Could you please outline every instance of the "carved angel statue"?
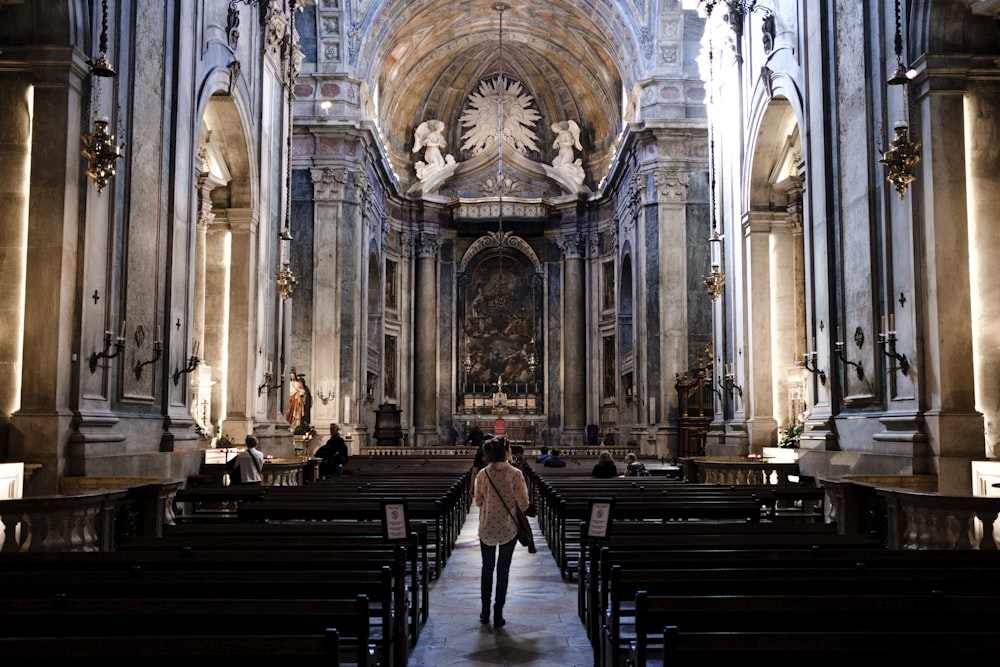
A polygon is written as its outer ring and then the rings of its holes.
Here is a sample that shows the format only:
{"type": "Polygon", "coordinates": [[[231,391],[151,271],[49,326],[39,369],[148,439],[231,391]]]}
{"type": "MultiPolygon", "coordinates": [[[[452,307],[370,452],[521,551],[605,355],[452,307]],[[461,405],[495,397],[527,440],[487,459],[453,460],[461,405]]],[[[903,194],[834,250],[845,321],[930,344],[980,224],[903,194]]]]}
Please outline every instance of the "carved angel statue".
{"type": "Polygon", "coordinates": [[[582,165],[582,159],[578,158],[574,160],[574,149],[583,150],[579,140],[580,130],[579,126],[573,119],[553,123],[551,127],[556,137],[553,143],[553,147],[559,150],[552,163],[553,168],[564,172],[577,184],[583,183],[584,173],[582,165]]]}
{"type": "Polygon", "coordinates": [[[445,124],[442,120],[431,119],[423,122],[415,129],[413,153],[424,150],[424,160],[415,162],[416,175],[418,179],[423,180],[445,166],[455,163],[455,157],[450,154],[443,156],[442,150],[447,144],[444,136],[445,124]]]}
{"type": "Polygon", "coordinates": [[[558,153],[552,163],[553,167],[559,167],[567,165],[572,165],[574,161],[574,148],[578,150],[583,150],[579,140],[580,129],[577,123],[572,120],[554,122],[551,127],[556,136],[553,147],[558,149],[558,153]]]}

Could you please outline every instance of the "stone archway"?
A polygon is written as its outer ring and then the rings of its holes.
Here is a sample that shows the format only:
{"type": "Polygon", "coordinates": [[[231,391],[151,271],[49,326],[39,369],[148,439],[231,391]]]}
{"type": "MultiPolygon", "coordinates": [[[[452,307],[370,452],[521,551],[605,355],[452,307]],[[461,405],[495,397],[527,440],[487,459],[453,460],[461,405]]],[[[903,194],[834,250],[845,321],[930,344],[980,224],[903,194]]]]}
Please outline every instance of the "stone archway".
{"type": "Polygon", "coordinates": [[[193,378],[192,415],[200,426],[222,436],[220,426],[228,420],[236,422],[225,427],[238,437],[250,432],[254,409],[244,382],[230,386],[227,377],[246,377],[254,359],[253,341],[254,301],[257,269],[256,214],[247,144],[241,115],[233,98],[226,93],[215,93],[206,105],[200,126],[197,172],[199,196],[195,275],[195,313],[193,353],[203,361],[193,378]],[[231,345],[231,341],[249,341],[246,345],[231,345]]]}
{"type": "Polygon", "coordinates": [[[749,333],[748,356],[749,399],[745,402],[752,451],[775,444],[778,430],[786,428],[808,412],[807,372],[802,364],[803,354],[809,350],[806,340],[805,311],[805,273],[802,228],[802,152],[798,120],[791,104],[785,97],[775,97],[769,101],[763,112],[751,156],[749,178],[749,208],[743,219],[746,264],[745,299],[749,305],[747,329],[749,333]]]}

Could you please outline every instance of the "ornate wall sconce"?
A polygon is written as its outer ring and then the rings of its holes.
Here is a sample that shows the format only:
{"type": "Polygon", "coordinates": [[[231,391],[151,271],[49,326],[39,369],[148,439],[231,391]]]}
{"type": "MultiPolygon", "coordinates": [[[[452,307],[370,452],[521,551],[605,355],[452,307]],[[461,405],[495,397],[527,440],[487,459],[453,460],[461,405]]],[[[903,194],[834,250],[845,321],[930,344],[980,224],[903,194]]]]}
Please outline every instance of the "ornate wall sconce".
{"type": "Polygon", "coordinates": [[[141,362],[137,361],[136,365],[134,369],[135,375],[137,381],[141,380],[142,372],[143,367],[147,365],[152,364],[159,360],[162,354],[163,347],[159,328],[157,326],[157,337],[153,344],[154,356],[149,360],[141,362]]]}
{"type": "Polygon", "coordinates": [[[176,367],[173,376],[173,383],[178,386],[181,375],[193,372],[197,368],[201,361],[198,355],[199,344],[196,340],[193,353],[188,359],[186,367],[182,369],[176,367]]]}
{"type": "MultiPolygon", "coordinates": [[[[109,329],[105,331],[104,340],[104,350],[92,353],[89,362],[90,369],[91,373],[95,373],[101,359],[111,359],[120,355],[125,346],[125,341],[126,321],[123,319],[119,335],[115,338],[109,322],[109,329]],[[111,352],[111,347],[115,347],[115,351],[111,352]]],[[[105,363],[104,368],[108,368],[105,363]]]]}
{"type": "Polygon", "coordinates": [[[896,350],[895,345],[897,338],[894,326],[894,314],[889,314],[889,326],[887,330],[885,327],[885,319],[883,316],[882,327],[883,331],[879,333],[878,342],[883,347],[883,351],[886,356],[890,358],[890,371],[894,371],[898,368],[906,376],[909,368],[909,362],[905,354],[899,353],[896,350]]]}
{"type": "Polygon", "coordinates": [[[116,172],[116,162],[123,156],[124,144],[120,146],[116,145],[114,136],[108,132],[109,122],[107,117],[96,117],[94,121],[94,131],[81,137],[82,146],[81,153],[88,161],[87,175],[91,177],[95,186],[99,192],[105,187],[116,172]]]}
{"type": "MultiPolygon", "coordinates": [[[[854,362],[847,359],[844,354],[844,343],[841,339],[841,330],[839,326],[837,329],[837,339],[835,342],[835,352],[837,356],[843,363],[854,367],[859,380],[864,380],[864,371],[860,362],[854,362]]],[[[864,336],[859,326],[855,333],[855,342],[860,349],[864,342],[864,336]]]]}
{"type": "Polygon", "coordinates": [[[316,395],[321,401],[323,405],[327,405],[329,401],[335,397],[335,392],[332,381],[329,377],[324,377],[319,384],[316,391],[316,395]]]}

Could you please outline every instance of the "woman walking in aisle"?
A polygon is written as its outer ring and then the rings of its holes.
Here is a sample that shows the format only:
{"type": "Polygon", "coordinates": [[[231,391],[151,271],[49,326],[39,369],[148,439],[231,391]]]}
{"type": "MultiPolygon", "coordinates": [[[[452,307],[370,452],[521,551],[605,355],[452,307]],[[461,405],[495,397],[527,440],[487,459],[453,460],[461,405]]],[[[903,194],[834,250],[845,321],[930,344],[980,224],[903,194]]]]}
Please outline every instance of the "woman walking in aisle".
{"type": "Polygon", "coordinates": [[[478,532],[482,556],[481,593],[482,607],[481,622],[488,625],[490,618],[490,607],[494,567],[496,571],[496,589],[493,616],[494,627],[499,628],[504,625],[503,608],[505,603],[512,557],[517,541],[517,525],[513,514],[516,510],[527,511],[529,504],[527,488],[522,472],[509,463],[511,452],[508,442],[502,438],[494,438],[483,443],[483,451],[486,467],[477,473],[474,488],[475,502],[480,511],[478,532]]]}

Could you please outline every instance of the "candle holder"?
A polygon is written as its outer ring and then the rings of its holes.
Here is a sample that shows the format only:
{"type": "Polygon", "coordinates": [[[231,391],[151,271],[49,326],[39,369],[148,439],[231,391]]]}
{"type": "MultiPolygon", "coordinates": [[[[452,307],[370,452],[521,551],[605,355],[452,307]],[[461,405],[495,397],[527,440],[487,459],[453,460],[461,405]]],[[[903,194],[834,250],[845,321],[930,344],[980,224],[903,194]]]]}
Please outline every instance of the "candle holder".
{"type": "Polygon", "coordinates": [[[883,347],[883,351],[886,356],[890,358],[890,371],[900,370],[904,375],[908,375],[909,362],[905,354],[897,352],[895,346],[897,338],[895,330],[891,330],[879,334],[878,339],[878,343],[883,347]]]}
{"type": "Polygon", "coordinates": [[[315,395],[319,398],[323,405],[327,405],[329,401],[335,397],[335,392],[332,381],[328,377],[324,377],[320,382],[316,390],[315,395]]]}
{"type": "MultiPolygon", "coordinates": [[[[105,331],[104,340],[104,349],[100,352],[92,352],[89,363],[91,373],[95,373],[101,359],[111,359],[119,356],[125,347],[124,326],[121,335],[115,338],[111,331],[105,331]],[[113,346],[115,351],[111,352],[113,346]]],[[[107,363],[102,366],[107,369],[107,363]]]]}
{"type": "Polygon", "coordinates": [[[736,376],[733,370],[732,364],[725,364],[725,372],[723,376],[723,387],[732,399],[734,392],[742,398],[742,388],[736,381],[736,376]]]}
{"type": "Polygon", "coordinates": [[[181,375],[193,372],[198,366],[200,364],[200,360],[198,356],[192,354],[189,358],[186,367],[182,369],[175,369],[173,376],[173,383],[178,386],[181,375]]]}
{"type": "Polygon", "coordinates": [[[280,389],[283,385],[283,381],[284,379],[282,375],[277,375],[278,383],[274,385],[269,384],[275,377],[271,371],[266,371],[264,375],[264,383],[258,386],[258,396],[261,396],[263,391],[266,390],[267,395],[270,396],[275,391],[280,389]]]}
{"type": "Polygon", "coordinates": [[[803,357],[805,370],[819,376],[821,384],[825,385],[827,379],[825,371],[817,366],[817,354],[814,350],[813,352],[804,354],[803,357]]]}
{"type": "Polygon", "coordinates": [[[845,364],[855,368],[858,379],[863,381],[865,377],[863,368],[861,363],[848,360],[844,354],[844,342],[839,340],[835,342],[835,352],[838,358],[845,364]]]}
{"type": "Polygon", "coordinates": [[[154,363],[159,360],[162,354],[162,341],[158,340],[153,344],[154,354],[153,358],[142,362],[137,362],[135,368],[134,368],[136,380],[141,380],[142,370],[144,366],[154,363]]]}

